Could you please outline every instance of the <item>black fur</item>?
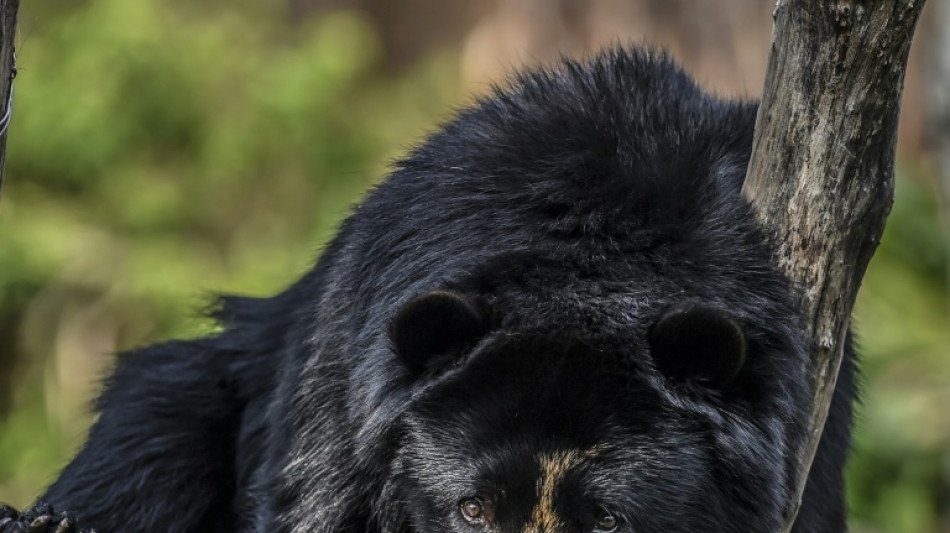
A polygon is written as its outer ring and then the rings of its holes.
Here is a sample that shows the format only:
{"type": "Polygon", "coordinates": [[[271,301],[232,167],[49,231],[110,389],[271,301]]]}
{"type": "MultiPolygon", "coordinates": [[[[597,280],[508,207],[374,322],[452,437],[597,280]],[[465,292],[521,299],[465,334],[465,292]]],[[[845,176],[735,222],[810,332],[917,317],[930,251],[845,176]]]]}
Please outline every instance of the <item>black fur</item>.
{"type": "MultiPolygon", "coordinates": [[[[739,194],[751,148],[756,105],[710,97],[664,56],[632,50],[606,53],[587,65],[565,62],[558,72],[535,72],[457,116],[410,155],[354,210],[312,271],[282,294],[269,299],[225,298],[217,314],[227,329],[209,338],[154,346],[124,356],[99,403],[100,415],[83,449],[43,497],[57,508],[78,513],[84,525],[102,531],[432,533],[471,531],[569,533],[602,531],[614,522],[618,532],[773,532],[790,494],[791,458],[800,445],[807,413],[806,358],[789,284],[772,267],[771,253],[739,194]],[[663,324],[651,344],[650,329],[671,309],[703,309],[700,315],[663,324]],[[435,301],[418,297],[437,290],[435,301]]],[[[795,531],[805,533],[844,532],[843,469],[850,433],[853,357],[850,344],[832,409],[795,531]]]]}
{"type": "Polygon", "coordinates": [[[390,322],[390,334],[395,351],[410,369],[418,372],[430,367],[441,368],[447,356],[457,359],[487,333],[487,324],[481,312],[463,297],[447,291],[431,291],[417,297],[404,305],[390,322]]]}
{"type": "Polygon", "coordinates": [[[735,379],[745,363],[748,350],[748,342],[741,324],[725,311],[713,308],[692,305],[676,307],[668,311],[655,322],[648,333],[649,347],[654,363],[663,374],[675,380],[697,381],[716,389],[724,388],[735,379]]]}

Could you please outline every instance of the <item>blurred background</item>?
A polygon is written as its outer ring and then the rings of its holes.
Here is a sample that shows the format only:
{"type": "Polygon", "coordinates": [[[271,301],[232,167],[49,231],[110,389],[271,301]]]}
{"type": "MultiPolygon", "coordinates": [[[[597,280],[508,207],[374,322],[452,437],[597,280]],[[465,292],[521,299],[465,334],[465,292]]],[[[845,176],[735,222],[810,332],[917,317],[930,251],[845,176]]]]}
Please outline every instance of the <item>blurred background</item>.
{"type": "MultiPolygon", "coordinates": [[[[771,0],[700,2],[678,0],[33,0],[21,3],[16,96],[0,210],[0,500],[22,507],[35,498],[80,444],[91,419],[87,407],[118,352],[167,338],[198,335],[214,327],[200,312],[215,291],[265,295],[277,292],[308,268],[351,205],[386,172],[387,165],[468,102],[518,67],[549,63],[562,54],[580,57],[615,43],[646,42],[665,46],[708,88],[725,95],[757,97],[762,86],[771,32],[771,0]]],[[[896,201],[883,241],[866,275],[854,323],[864,352],[864,397],[849,474],[853,532],[950,532],[950,334],[947,225],[950,220],[950,11],[945,0],[929,1],[912,53],[901,117],[896,201]]]]}

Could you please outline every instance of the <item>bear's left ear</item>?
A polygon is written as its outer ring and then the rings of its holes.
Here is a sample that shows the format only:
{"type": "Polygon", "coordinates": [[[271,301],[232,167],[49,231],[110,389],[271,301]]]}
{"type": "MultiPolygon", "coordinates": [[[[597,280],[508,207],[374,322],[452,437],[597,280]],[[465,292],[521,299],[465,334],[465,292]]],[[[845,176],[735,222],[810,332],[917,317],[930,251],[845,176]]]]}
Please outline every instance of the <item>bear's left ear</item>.
{"type": "Polygon", "coordinates": [[[461,295],[447,291],[431,291],[413,298],[400,309],[390,323],[390,335],[397,354],[413,372],[421,372],[430,366],[432,362],[445,356],[457,354],[475,344],[488,330],[484,315],[474,304],[461,295]]]}
{"type": "Polygon", "coordinates": [[[721,388],[729,384],[739,373],[745,363],[748,350],[748,341],[743,327],[735,317],[722,310],[704,306],[690,305],[673,308],[662,315],[648,332],[648,341],[656,367],[667,376],[676,380],[692,380],[714,388],[721,388]]]}

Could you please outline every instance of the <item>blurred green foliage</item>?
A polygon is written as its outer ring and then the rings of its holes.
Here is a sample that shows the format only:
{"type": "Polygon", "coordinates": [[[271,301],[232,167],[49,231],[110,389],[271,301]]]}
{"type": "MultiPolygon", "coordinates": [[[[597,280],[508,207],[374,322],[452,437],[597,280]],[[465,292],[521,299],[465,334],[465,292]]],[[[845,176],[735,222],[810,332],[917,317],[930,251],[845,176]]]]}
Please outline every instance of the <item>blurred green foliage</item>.
{"type": "Polygon", "coordinates": [[[433,57],[396,78],[375,75],[379,52],[374,29],[355,12],[337,12],[291,21],[280,2],[244,2],[240,6],[172,0],[93,0],[81,2],[46,0],[22,4],[17,91],[0,216],[0,500],[25,506],[62,465],[81,440],[89,421],[86,403],[111,362],[111,353],[166,338],[195,335],[214,326],[199,315],[212,292],[275,293],[306,270],[359,194],[385,172],[386,162],[420,139],[449,109],[457,94],[455,64],[447,57],[433,57]]]}
{"type": "Polygon", "coordinates": [[[849,497],[854,523],[866,527],[855,531],[908,532],[950,531],[950,500],[950,332],[950,288],[947,277],[950,267],[947,238],[938,221],[937,192],[911,179],[920,169],[905,166],[898,168],[896,199],[882,242],[866,274],[855,312],[854,323],[863,355],[864,404],[859,411],[856,452],[849,469],[849,497]]]}
{"type": "MultiPolygon", "coordinates": [[[[228,4],[179,0],[39,0],[21,5],[20,70],[0,217],[0,501],[27,505],[74,452],[90,422],[86,406],[115,352],[169,337],[194,335],[214,327],[198,313],[212,291],[272,294],[305,270],[359,195],[385,172],[385,165],[431,129],[461,97],[453,53],[435,54],[397,76],[378,75],[379,47],[375,29],[356,12],[333,12],[291,21],[283,3],[246,0],[228,4]]],[[[855,320],[865,354],[865,401],[849,478],[855,531],[937,532],[948,485],[950,351],[947,241],[938,224],[935,194],[921,185],[920,169],[910,162],[901,172],[896,204],[884,240],[867,275],[855,320]]]]}

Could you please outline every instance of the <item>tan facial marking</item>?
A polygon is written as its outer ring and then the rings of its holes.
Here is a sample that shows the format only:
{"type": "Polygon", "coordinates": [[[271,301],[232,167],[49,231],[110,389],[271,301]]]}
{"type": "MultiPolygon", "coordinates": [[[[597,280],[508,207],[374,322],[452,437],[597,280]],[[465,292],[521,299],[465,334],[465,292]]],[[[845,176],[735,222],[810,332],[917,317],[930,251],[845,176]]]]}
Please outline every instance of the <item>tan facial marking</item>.
{"type": "Polygon", "coordinates": [[[554,496],[556,488],[567,472],[578,464],[582,459],[596,454],[597,450],[593,449],[585,452],[574,450],[540,454],[537,459],[541,469],[541,475],[537,483],[537,503],[533,510],[530,523],[526,525],[522,533],[557,533],[564,526],[554,510],[554,496]]]}

